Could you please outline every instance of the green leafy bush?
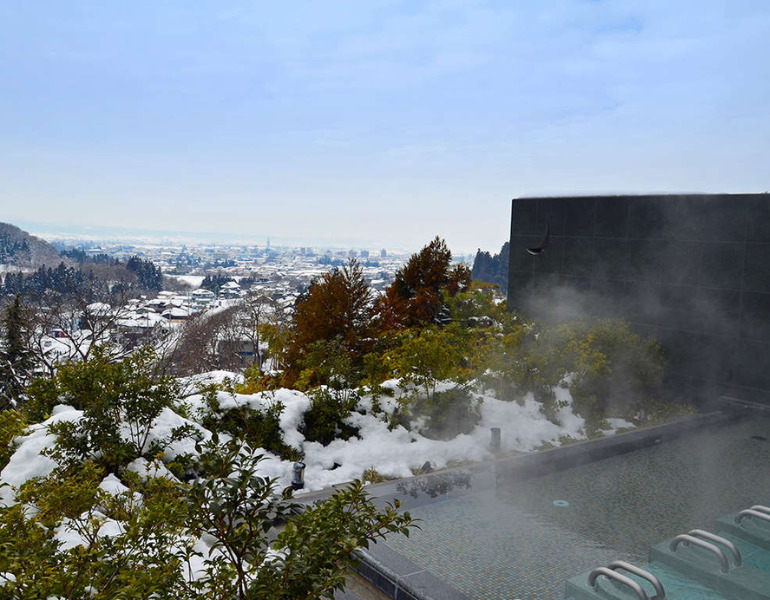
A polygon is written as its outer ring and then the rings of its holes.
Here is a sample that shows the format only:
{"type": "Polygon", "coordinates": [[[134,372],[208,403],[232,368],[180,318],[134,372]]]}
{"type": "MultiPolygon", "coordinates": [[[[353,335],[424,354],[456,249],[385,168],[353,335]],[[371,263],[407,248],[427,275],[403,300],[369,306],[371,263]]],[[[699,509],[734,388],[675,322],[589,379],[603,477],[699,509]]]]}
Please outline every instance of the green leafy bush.
{"type": "Polygon", "coordinates": [[[311,400],[311,407],[304,415],[304,423],[302,431],[308,441],[314,441],[326,445],[338,438],[346,440],[357,434],[358,430],[345,422],[358,402],[358,395],[354,393],[346,393],[342,394],[335,390],[325,387],[320,387],[307,393],[311,400]]]}
{"type": "Polygon", "coordinates": [[[426,425],[420,432],[427,437],[435,439],[451,439],[460,434],[469,434],[480,421],[479,403],[467,389],[461,386],[457,386],[448,390],[435,392],[429,400],[421,398],[417,401],[412,409],[413,417],[426,417],[426,425]]]}
{"type": "Polygon", "coordinates": [[[93,460],[55,470],[50,476],[28,482],[17,494],[18,503],[0,510],[0,596],[12,600],[29,600],[49,597],[75,599],[154,598],[160,600],[286,600],[332,598],[335,591],[343,588],[345,572],[354,561],[353,551],[391,533],[407,535],[414,524],[408,513],[398,513],[398,504],[376,508],[359,481],[337,491],[328,499],[295,516],[298,506],[276,494],[275,481],[258,475],[261,456],[234,439],[220,444],[216,435],[208,442],[197,446],[199,478],[186,485],[160,477],[144,480],[131,473],[124,473],[125,492],[113,494],[98,487],[106,469],[93,460]],[[211,553],[195,545],[195,536],[214,541],[211,553]],[[56,531],[69,530],[72,542],[65,546],[56,536],[56,531]],[[187,576],[192,563],[203,566],[194,579],[187,576]],[[276,523],[285,523],[285,530],[274,538],[276,523]]]}
{"type": "Polygon", "coordinates": [[[15,450],[14,443],[14,439],[23,434],[27,426],[26,420],[23,414],[16,410],[12,409],[9,409],[0,411],[0,472],[7,464],[15,450]]]}
{"type": "Polygon", "coordinates": [[[551,328],[544,328],[530,345],[525,368],[519,372],[522,383],[535,391],[537,398],[553,409],[553,388],[565,379],[573,398],[576,411],[594,425],[606,417],[633,417],[648,404],[655,403],[660,393],[664,371],[664,358],[659,344],[635,334],[626,322],[591,319],[551,328]]]}
{"type": "Polygon", "coordinates": [[[212,536],[219,552],[205,556],[206,575],[191,586],[204,598],[218,598],[294,600],[332,598],[335,591],[344,588],[344,574],[354,560],[353,551],[392,532],[408,535],[413,523],[409,513],[399,514],[398,503],[377,509],[359,481],[336,491],[330,498],[294,515],[298,506],[275,494],[275,481],[259,476],[257,472],[262,457],[235,440],[220,445],[215,438],[199,447],[203,477],[191,483],[187,496],[195,534],[212,536]],[[268,533],[277,521],[286,521],[286,526],[271,545],[268,541],[268,533]]]}
{"type": "Polygon", "coordinates": [[[177,485],[163,478],[154,479],[138,487],[129,480],[128,492],[112,495],[98,487],[104,473],[103,468],[89,460],[75,467],[60,468],[46,478],[29,481],[18,493],[19,504],[0,509],[0,572],[14,576],[0,582],[1,597],[18,600],[49,597],[78,599],[139,598],[178,599],[192,597],[185,593],[183,562],[192,549],[192,539],[183,536],[187,510],[177,485]],[[66,545],[55,536],[56,530],[67,531],[70,539],[77,537],[80,541],[66,545]],[[120,525],[107,534],[103,528],[115,518],[120,519],[120,525]],[[141,501],[136,499],[139,489],[142,493],[141,501]]]}
{"type": "Polygon", "coordinates": [[[65,421],[52,424],[49,430],[57,435],[57,442],[49,454],[61,463],[71,465],[95,456],[108,470],[116,470],[137,457],[152,457],[163,451],[170,444],[194,433],[192,426],[179,428],[162,441],[152,440],[150,436],[153,425],[164,409],[174,406],[178,393],[176,381],[166,377],[154,377],[155,355],[150,349],[143,349],[122,361],[113,364],[101,350],[95,350],[92,361],[63,365],[53,380],[36,385],[30,402],[34,413],[49,412],[56,403],[65,402],[84,412],[82,419],[73,422],[65,421]]]}
{"type": "Polygon", "coordinates": [[[297,461],[302,459],[302,453],[296,449],[284,443],[282,431],[280,427],[280,416],[284,409],[283,404],[279,401],[274,401],[260,411],[248,406],[240,406],[223,410],[214,393],[207,400],[209,410],[201,419],[201,425],[213,432],[225,432],[244,441],[254,448],[261,448],[274,454],[285,460],[297,461]]]}
{"type": "Polygon", "coordinates": [[[276,559],[265,564],[252,588],[256,598],[271,598],[287,600],[332,599],[335,591],[344,589],[346,569],[355,562],[353,551],[359,548],[368,548],[369,544],[390,534],[400,534],[408,537],[411,529],[417,526],[408,512],[400,513],[398,499],[382,508],[376,508],[361,481],[355,481],[334,493],[329,499],[314,505],[287,522],[285,529],[278,535],[274,547],[278,552],[276,559]]]}

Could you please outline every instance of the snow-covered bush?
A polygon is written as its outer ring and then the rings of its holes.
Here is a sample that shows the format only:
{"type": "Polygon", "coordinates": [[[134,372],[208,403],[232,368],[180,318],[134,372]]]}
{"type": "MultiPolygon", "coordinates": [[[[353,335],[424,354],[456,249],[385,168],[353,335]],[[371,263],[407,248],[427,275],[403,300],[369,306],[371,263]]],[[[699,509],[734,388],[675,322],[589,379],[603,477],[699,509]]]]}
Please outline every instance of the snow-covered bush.
{"type": "Polygon", "coordinates": [[[197,470],[201,476],[187,486],[170,476],[143,477],[126,470],[123,482],[94,461],[55,470],[48,476],[26,482],[16,496],[16,503],[0,507],[0,596],[16,600],[31,598],[155,598],[159,600],[270,599],[284,600],[329,598],[344,585],[344,573],[353,560],[352,551],[390,533],[407,533],[413,522],[407,513],[398,513],[398,504],[376,509],[359,482],[339,490],[329,499],[294,517],[295,505],[277,494],[276,481],[259,474],[262,457],[237,440],[221,441],[215,436],[198,448],[197,470]],[[268,534],[279,519],[287,522],[284,530],[272,542],[268,534]]]}

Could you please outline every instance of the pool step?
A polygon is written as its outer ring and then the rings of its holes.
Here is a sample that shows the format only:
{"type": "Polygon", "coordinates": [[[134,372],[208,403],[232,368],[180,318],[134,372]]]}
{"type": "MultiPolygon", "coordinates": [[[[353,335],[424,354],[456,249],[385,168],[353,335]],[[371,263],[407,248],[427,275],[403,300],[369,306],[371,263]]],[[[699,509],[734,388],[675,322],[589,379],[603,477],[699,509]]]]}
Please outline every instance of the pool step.
{"type": "Polygon", "coordinates": [[[742,555],[744,565],[768,572],[770,572],[770,550],[752,543],[747,540],[724,531],[720,531],[720,534],[734,543],[742,555]]]}
{"type": "Polygon", "coordinates": [[[748,509],[718,519],[716,523],[717,529],[738,537],[764,549],[770,551],[770,513],[768,507],[756,505],[748,509]]]}
{"type": "Polygon", "coordinates": [[[711,600],[770,600],[770,508],[758,505],[720,519],[716,522],[718,534],[703,530],[695,529],[654,546],[649,550],[649,563],[643,570],[633,565],[618,561],[569,579],[565,588],[565,599],[570,600],[711,600]]]}
{"type": "MultiPolygon", "coordinates": [[[[570,600],[640,600],[640,596],[627,585],[613,580],[601,574],[591,581],[590,572],[568,579],[565,590],[565,599],[570,600]]],[[[730,600],[726,596],[678,573],[664,565],[651,563],[645,566],[644,570],[658,579],[664,590],[666,600],[730,600]]],[[[660,592],[645,579],[628,572],[622,574],[639,584],[648,600],[660,597],[660,592]]]]}
{"type": "Polygon", "coordinates": [[[682,539],[688,536],[679,536],[652,547],[649,553],[650,561],[663,564],[704,585],[737,600],[770,600],[770,573],[749,565],[736,566],[723,552],[721,556],[712,550],[716,545],[708,542],[712,548],[704,545],[696,545],[692,540],[682,539]]]}

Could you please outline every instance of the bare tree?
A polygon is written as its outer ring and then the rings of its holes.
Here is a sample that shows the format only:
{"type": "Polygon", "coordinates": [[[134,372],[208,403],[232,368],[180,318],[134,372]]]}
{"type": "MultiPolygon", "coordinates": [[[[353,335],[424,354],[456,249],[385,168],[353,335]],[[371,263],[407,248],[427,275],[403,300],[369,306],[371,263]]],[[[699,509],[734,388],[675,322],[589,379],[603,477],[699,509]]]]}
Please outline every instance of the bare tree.
{"type": "Polygon", "coordinates": [[[247,317],[244,329],[246,333],[250,338],[255,349],[255,358],[252,364],[256,364],[260,374],[263,370],[263,356],[260,346],[262,339],[262,328],[267,323],[274,323],[276,318],[277,304],[273,299],[262,292],[252,292],[244,298],[243,309],[247,317]]]}
{"type": "Polygon", "coordinates": [[[219,369],[242,371],[248,366],[244,359],[243,328],[240,322],[239,307],[233,306],[220,310],[203,312],[194,314],[181,326],[176,346],[171,357],[173,371],[178,375],[186,376],[219,369]]]}
{"type": "Polygon", "coordinates": [[[264,358],[259,346],[263,344],[265,327],[275,322],[277,312],[275,300],[264,294],[258,293],[250,295],[227,308],[195,314],[182,325],[178,335],[178,340],[171,359],[174,371],[180,375],[189,375],[219,369],[242,372],[256,364],[261,372],[264,358]]]}
{"type": "Polygon", "coordinates": [[[30,348],[45,375],[52,376],[59,364],[74,361],[89,361],[96,346],[104,347],[112,359],[119,359],[127,355],[132,349],[121,344],[117,334],[119,322],[127,317],[130,311],[126,303],[131,294],[123,289],[113,289],[99,281],[83,289],[63,293],[50,291],[40,295],[27,305],[34,334],[30,338],[30,348]]]}

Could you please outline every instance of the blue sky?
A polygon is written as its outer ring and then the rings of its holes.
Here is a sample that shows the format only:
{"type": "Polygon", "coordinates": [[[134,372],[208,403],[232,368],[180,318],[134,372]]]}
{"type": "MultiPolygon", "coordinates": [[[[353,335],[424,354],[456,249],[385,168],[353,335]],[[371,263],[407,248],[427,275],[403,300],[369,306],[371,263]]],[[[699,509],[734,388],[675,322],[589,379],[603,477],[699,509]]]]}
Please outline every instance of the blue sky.
{"type": "Polygon", "coordinates": [[[0,10],[0,221],[229,233],[263,244],[266,235],[309,241],[417,249],[439,233],[454,251],[497,250],[508,236],[511,198],[533,194],[661,191],[750,192],[770,190],[770,4],[765,0],[505,1],[501,0],[269,2],[173,0],[93,1],[2,0],[0,10]]]}

